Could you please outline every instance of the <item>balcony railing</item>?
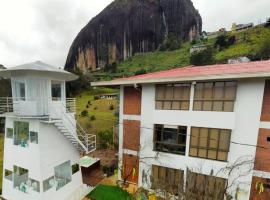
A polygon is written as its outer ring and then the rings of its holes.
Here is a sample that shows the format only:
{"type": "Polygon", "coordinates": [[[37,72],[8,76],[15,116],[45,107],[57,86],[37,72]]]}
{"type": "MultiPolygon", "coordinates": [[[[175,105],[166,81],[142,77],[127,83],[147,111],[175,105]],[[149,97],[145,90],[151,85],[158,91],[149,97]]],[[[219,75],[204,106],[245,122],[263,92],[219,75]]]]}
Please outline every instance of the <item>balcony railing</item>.
{"type": "Polygon", "coordinates": [[[52,112],[52,110],[57,109],[62,109],[62,104],[65,104],[65,112],[68,113],[75,113],[76,111],[76,99],[74,98],[66,98],[65,102],[58,99],[54,99],[34,98],[31,99],[7,97],[0,97],[0,114],[9,113],[13,113],[20,116],[49,116],[52,112]]]}

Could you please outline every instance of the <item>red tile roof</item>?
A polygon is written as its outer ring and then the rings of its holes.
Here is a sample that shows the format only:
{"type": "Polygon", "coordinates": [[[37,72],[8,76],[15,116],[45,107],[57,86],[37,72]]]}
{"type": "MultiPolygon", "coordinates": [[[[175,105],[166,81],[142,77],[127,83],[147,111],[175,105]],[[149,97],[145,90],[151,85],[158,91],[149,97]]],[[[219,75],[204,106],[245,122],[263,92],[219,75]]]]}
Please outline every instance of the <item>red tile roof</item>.
{"type": "Polygon", "coordinates": [[[151,73],[124,78],[108,81],[92,83],[93,86],[99,86],[120,85],[142,83],[146,83],[167,82],[172,81],[170,82],[183,81],[189,81],[219,79],[245,78],[266,77],[270,77],[270,60],[265,61],[261,61],[244,63],[230,64],[221,64],[202,66],[193,66],[181,67],[169,70],[151,73]]]}
{"type": "Polygon", "coordinates": [[[246,63],[228,64],[221,64],[202,66],[192,66],[182,67],[164,71],[157,72],[146,74],[134,76],[118,79],[119,80],[124,80],[145,79],[151,79],[166,78],[187,77],[211,75],[233,74],[251,73],[266,72],[270,72],[270,60],[265,61],[251,62],[246,63]]]}

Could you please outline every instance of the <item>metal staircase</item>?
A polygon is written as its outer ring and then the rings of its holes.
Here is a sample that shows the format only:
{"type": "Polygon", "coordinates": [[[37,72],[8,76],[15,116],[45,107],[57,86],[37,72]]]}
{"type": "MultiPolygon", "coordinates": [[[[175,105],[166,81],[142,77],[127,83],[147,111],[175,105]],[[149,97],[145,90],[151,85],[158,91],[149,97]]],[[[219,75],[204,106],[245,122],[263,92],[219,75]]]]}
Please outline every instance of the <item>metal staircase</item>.
{"type": "Polygon", "coordinates": [[[63,106],[61,110],[62,111],[61,116],[61,118],[55,119],[49,119],[49,122],[54,124],[57,129],[72,143],[79,152],[88,154],[96,150],[96,135],[88,134],[85,131],[81,126],[70,113],[70,108],[64,105],[64,104],[60,104],[63,106]]]}

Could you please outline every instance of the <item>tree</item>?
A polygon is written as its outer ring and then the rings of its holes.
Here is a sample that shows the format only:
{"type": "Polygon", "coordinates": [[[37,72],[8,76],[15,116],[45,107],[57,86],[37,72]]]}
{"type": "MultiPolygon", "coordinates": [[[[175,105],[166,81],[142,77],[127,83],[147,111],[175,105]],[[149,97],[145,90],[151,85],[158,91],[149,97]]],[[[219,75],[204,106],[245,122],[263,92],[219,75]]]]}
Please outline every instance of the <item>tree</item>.
{"type": "Polygon", "coordinates": [[[208,49],[195,53],[193,53],[190,57],[190,63],[193,65],[199,66],[212,64],[214,63],[213,50],[212,48],[208,48],[208,49]]]}
{"type": "Polygon", "coordinates": [[[175,34],[171,33],[170,32],[166,38],[165,38],[163,42],[160,46],[159,49],[160,51],[164,51],[168,50],[172,51],[180,48],[181,44],[181,40],[179,40],[175,34]]]}
{"type": "Polygon", "coordinates": [[[236,37],[234,35],[230,36],[228,36],[224,34],[220,35],[219,35],[216,40],[215,45],[214,44],[215,48],[217,48],[222,49],[227,48],[232,45],[235,44],[236,40],[236,37]]]}
{"type": "Polygon", "coordinates": [[[268,37],[266,37],[266,38],[262,40],[259,46],[258,55],[261,59],[266,60],[264,59],[269,59],[270,57],[270,38],[268,37]]]}
{"type": "Polygon", "coordinates": [[[269,28],[270,26],[270,18],[268,18],[267,23],[266,21],[265,27],[269,28]]]}

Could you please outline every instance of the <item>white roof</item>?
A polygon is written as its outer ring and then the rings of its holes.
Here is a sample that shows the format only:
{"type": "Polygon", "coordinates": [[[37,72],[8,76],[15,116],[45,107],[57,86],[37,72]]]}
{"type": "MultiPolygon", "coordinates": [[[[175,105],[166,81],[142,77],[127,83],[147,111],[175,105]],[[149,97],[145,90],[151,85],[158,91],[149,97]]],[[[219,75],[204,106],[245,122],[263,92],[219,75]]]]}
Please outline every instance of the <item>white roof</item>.
{"type": "Polygon", "coordinates": [[[77,75],[73,74],[62,69],[42,62],[41,61],[37,61],[35,62],[29,63],[13,67],[6,69],[0,70],[0,77],[11,78],[12,76],[21,75],[26,75],[36,74],[46,76],[53,76],[53,77],[68,81],[76,80],[78,77],[77,75]]]}
{"type": "Polygon", "coordinates": [[[87,168],[99,161],[100,159],[87,156],[83,156],[85,157],[80,158],[79,162],[80,166],[87,168]]]}

